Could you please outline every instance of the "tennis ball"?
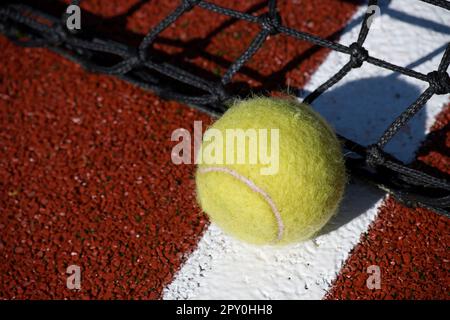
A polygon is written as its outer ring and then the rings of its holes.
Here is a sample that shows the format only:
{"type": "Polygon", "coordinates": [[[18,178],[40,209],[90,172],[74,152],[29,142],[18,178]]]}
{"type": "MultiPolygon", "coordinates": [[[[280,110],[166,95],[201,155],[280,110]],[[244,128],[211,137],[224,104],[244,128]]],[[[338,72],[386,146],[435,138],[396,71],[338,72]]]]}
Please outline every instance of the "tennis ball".
{"type": "Polygon", "coordinates": [[[340,144],[334,132],[324,119],[308,106],[300,103],[293,98],[254,98],[237,102],[228,109],[221,118],[206,130],[198,155],[200,159],[195,176],[198,202],[211,221],[219,226],[227,233],[241,240],[256,244],[286,244],[308,239],[318,232],[336,212],[343,195],[346,179],[344,161],[340,144]]]}

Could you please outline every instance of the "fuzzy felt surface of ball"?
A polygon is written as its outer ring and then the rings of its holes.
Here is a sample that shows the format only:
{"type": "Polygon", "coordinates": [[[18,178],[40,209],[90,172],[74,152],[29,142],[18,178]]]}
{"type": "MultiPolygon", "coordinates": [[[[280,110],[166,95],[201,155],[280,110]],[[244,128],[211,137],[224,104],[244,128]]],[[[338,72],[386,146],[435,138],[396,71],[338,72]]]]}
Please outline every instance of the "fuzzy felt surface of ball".
{"type": "Polygon", "coordinates": [[[325,120],[310,107],[292,98],[253,98],[234,103],[204,134],[202,145],[198,152],[200,160],[195,174],[197,198],[200,206],[210,219],[227,233],[241,240],[255,244],[287,244],[308,239],[315,235],[329,220],[336,212],[343,195],[346,182],[346,175],[341,146],[334,132],[325,120]]]}

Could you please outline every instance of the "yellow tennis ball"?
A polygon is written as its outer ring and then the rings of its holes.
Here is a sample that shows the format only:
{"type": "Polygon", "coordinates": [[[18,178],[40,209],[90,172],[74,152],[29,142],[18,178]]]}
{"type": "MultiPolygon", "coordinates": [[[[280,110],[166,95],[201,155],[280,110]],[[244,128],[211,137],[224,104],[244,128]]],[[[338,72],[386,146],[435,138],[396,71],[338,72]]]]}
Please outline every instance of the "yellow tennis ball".
{"type": "Polygon", "coordinates": [[[229,110],[205,132],[201,148],[198,153],[198,167],[196,173],[197,198],[201,207],[208,215],[211,221],[236,238],[255,244],[285,244],[308,239],[318,232],[336,212],[344,191],[346,180],[346,175],[341,146],[334,132],[324,119],[308,106],[300,103],[292,98],[255,98],[235,103],[229,110]]]}

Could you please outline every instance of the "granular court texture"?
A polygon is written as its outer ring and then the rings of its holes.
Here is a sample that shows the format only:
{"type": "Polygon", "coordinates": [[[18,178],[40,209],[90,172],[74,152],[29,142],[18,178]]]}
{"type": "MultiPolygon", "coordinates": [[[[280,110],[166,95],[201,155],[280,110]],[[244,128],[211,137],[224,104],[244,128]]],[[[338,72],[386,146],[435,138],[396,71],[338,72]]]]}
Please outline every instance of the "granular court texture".
{"type": "MultiPolygon", "coordinates": [[[[196,245],[208,222],[195,203],[193,165],[176,166],[171,161],[171,133],[178,128],[185,128],[192,132],[194,120],[202,120],[204,129],[213,119],[180,104],[164,101],[152,94],[112,77],[87,73],[78,66],[47,50],[21,48],[0,37],[0,298],[143,299],[157,299],[196,245]],[[66,268],[73,263],[82,269],[82,287],[79,292],[66,289],[66,268]]],[[[378,218],[351,253],[327,297],[331,299],[413,299],[449,298],[449,221],[432,212],[407,208],[389,198],[380,210],[378,218]],[[366,285],[367,269],[371,264],[381,267],[381,290],[369,290],[366,285]]],[[[239,22],[195,8],[162,34],[153,48],[171,62],[195,72],[199,67],[210,71],[202,76],[215,80],[244,49],[258,30],[257,26],[239,22]]],[[[327,50],[313,48],[311,44],[277,36],[272,38],[236,76],[236,88],[273,91],[287,85],[293,88],[302,87],[326,56],[327,50]]],[[[145,33],[177,5],[177,1],[114,1],[86,0],[83,4],[84,22],[104,36],[136,45],[145,33]]],[[[281,15],[286,24],[335,40],[354,12],[358,1],[316,0],[280,1],[281,15]]],[[[448,107],[439,117],[427,140],[419,151],[415,165],[432,173],[450,177],[450,112],[448,107]]],[[[222,5],[258,14],[265,5],[264,1],[237,1],[214,1],[222,5]]],[[[65,5],[54,5],[53,1],[43,0],[38,5],[50,10],[61,12],[65,5]]]]}
{"type": "MultiPolygon", "coordinates": [[[[423,209],[410,209],[403,206],[392,199],[388,199],[382,207],[376,220],[367,233],[363,235],[361,240],[345,264],[327,297],[331,299],[449,299],[450,289],[450,252],[448,246],[450,239],[449,233],[450,227],[449,219],[423,209]],[[367,268],[372,265],[379,266],[381,271],[381,290],[369,290],[366,284],[368,277],[367,268]]],[[[439,116],[422,148],[419,150],[416,165],[426,171],[448,178],[450,177],[450,108],[447,107],[439,116]]]]}
{"type": "Polygon", "coordinates": [[[0,295],[5,298],[61,298],[65,297],[88,298],[158,298],[162,287],[169,281],[184,258],[196,244],[206,222],[194,203],[192,167],[172,165],[170,155],[173,144],[170,140],[171,132],[178,127],[192,124],[194,120],[210,121],[205,116],[172,102],[163,102],[152,95],[114,78],[88,74],[75,65],[41,49],[20,49],[1,38],[2,61],[6,61],[1,73],[0,158],[0,201],[1,213],[0,272],[2,276],[0,295]],[[65,288],[66,268],[72,264],[80,265],[83,271],[83,287],[80,293],[73,293],[65,288]]]}
{"type": "MultiPolygon", "coordinates": [[[[193,173],[194,166],[176,166],[171,161],[171,133],[178,128],[185,128],[192,132],[194,120],[202,120],[205,127],[211,122],[210,118],[178,103],[164,101],[152,94],[112,77],[87,73],[78,66],[44,49],[20,48],[0,36],[0,298],[13,299],[71,298],[82,299],[96,298],[153,299],[160,298],[163,289],[195,246],[208,221],[195,204],[193,173]],[[82,272],[82,287],[79,292],[66,289],[66,267],[73,264],[80,265],[82,272]]],[[[205,77],[215,78],[241,53],[258,30],[257,26],[232,21],[195,8],[162,34],[154,47],[170,61],[195,71],[200,66],[210,71],[205,77]]],[[[272,91],[284,84],[294,87],[302,87],[326,56],[327,50],[312,48],[311,44],[284,37],[273,37],[236,78],[238,88],[252,87],[272,91]]],[[[82,1],[87,23],[94,25],[98,32],[133,45],[153,26],[177,5],[176,1],[150,1],[142,5],[137,1],[88,1],[82,1]]],[[[281,17],[290,25],[332,39],[337,37],[356,8],[354,1],[321,0],[305,2],[297,6],[294,1],[281,2],[281,17]]],[[[265,4],[261,1],[227,1],[224,5],[257,13],[265,4]]],[[[38,4],[53,10],[65,8],[48,1],[42,1],[38,4]]]]}

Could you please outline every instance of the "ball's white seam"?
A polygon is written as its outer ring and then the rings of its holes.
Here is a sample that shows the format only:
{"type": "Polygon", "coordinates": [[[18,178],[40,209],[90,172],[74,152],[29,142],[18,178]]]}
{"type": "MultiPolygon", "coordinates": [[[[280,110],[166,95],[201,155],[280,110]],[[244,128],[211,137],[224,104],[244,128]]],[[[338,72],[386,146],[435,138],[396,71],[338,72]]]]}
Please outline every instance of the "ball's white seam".
{"type": "Polygon", "coordinates": [[[282,220],[281,215],[279,211],[271,197],[263,190],[254,183],[254,182],[235,171],[229,168],[221,167],[208,167],[206,168],[199,168],[198,172],[202,174],[210,172],[220,172],[228,174],[232,176],[245,184],[252,190],[262,196],[264,200],[268,203],[276,219],[278,226],[278,230],[277,241],[280,241],[282,239],[284,231],[284,224],[282,220]]]}

